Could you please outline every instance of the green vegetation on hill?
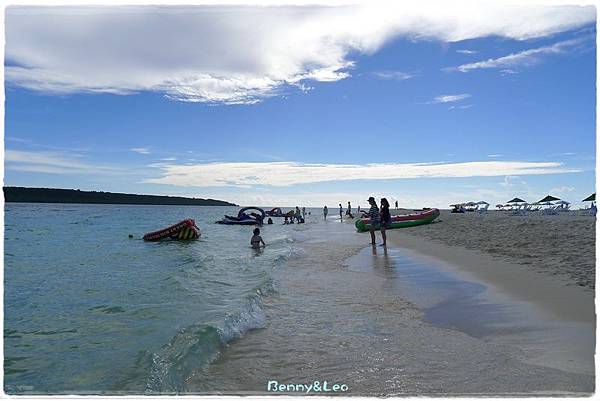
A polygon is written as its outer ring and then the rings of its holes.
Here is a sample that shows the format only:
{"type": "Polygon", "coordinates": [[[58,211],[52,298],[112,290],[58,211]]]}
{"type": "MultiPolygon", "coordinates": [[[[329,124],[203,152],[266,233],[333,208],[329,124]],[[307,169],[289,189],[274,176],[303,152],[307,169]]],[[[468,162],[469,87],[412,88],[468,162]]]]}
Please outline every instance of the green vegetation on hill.
{"type": "Polygon", "coordinates": [[[152,205],[183,205],[206,206],[237,206],[233,204],[225,201],[210,199],[190,198],[166,196],[129,194],[119,193],[88,191],[84,191],[68,189],[40,188],[10,187],[4,187],[5,202],[53,203],[74,203],[97,204],[129,204],[152,205]]]}

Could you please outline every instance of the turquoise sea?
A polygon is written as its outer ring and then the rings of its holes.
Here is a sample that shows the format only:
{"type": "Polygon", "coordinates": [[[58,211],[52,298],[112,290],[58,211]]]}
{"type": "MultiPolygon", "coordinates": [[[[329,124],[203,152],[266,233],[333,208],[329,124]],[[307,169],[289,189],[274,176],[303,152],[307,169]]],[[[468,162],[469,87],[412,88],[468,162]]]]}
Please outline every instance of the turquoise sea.
{"type": "Polygon", "coordinates": [[[215,357],[222,346],[252,329],[264,326],[263,299],[273,292],[271,272],[294,255],[293,226],[271,225],[262,228],[269,248],[264,252],[252,250],[249,245],[253,227],[225,226],[213,224],[225,214],[236,214],[237,208],[220,207],[45,204],[7,204],[5,208],[4,304],[5,368],[5,386],[7,392],[77,393],[178,391],[187,377],[215,357]],[[175,223],[185,218],[194,218],[202,233],[201,240],[189,242],[167,241],[151,244],[140,239],[143,234],[175,223]]]}

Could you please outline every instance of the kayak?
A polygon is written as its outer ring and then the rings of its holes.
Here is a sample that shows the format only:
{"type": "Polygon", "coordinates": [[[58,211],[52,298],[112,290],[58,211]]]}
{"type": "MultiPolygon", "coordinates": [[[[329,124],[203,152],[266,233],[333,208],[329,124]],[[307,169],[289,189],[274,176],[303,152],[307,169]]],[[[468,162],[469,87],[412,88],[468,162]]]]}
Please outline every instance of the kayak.
{"type": "MultiPolygon", "coordinates": [[[[440,211],[437,209],[426,209],[424,210],[419,210],[414,213],[403,215],[392,216],[391,221],[392,219],[391,225],[386,229],[392,229],[416,226],[430,223],[440,216],[440,211]]],[[[369,218],[362,218],[364,219],[358,219],[355,223],[355,228],[360,232],[370,231],[371,227],[369,218]]]]}
{"type": "Polygon", "coordinates": [[[167,238],[182,240],[187,240],[198,239],[200,236],[200,231],[193,219],[187,219],[169,227],[156,231],[145,234],[142,238],[146,241],[158,241],[167,238]]]}

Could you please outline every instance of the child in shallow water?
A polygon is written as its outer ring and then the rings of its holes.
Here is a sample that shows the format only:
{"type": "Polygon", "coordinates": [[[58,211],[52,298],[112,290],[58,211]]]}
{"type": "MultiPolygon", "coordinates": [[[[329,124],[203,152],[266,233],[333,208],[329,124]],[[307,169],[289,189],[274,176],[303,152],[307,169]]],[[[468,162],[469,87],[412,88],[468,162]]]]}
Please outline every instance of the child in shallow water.
{"type": "Polygon", "coordinates": [[[263,245],[261,246],[267,246],[260,235],[260,229],[256,227],[253,231],[253,235],[250,241],[251,247],[256,249],[260,248],[261,244],[263,245]]]}

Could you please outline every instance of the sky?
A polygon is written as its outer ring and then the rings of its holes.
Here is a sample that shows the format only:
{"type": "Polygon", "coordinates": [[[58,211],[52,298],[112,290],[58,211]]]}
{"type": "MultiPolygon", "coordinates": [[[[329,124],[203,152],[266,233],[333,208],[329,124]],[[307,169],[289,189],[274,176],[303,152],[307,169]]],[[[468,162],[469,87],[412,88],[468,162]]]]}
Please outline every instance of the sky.
{"type": "Polygon", "coordinates": [[[242,205],[335,207],[339,203],[366,206],[368,196],[385,197],[405,207],[444,207],[452,203],[484,200],[495,206],[517,196],[533,203],[549,193],[580,206],[580,201],[595,191],[596,13],[595,6],[521,6],[490,2],[455,2],[323,6],[211,6],[7,7],[5,17],[5,185],[186,196],[221,199],[242,205]]]}

